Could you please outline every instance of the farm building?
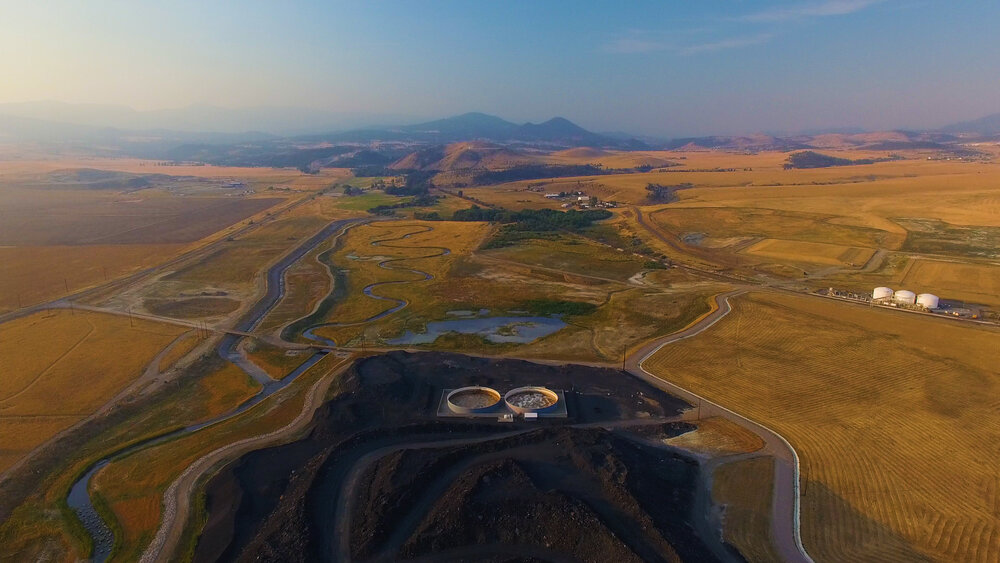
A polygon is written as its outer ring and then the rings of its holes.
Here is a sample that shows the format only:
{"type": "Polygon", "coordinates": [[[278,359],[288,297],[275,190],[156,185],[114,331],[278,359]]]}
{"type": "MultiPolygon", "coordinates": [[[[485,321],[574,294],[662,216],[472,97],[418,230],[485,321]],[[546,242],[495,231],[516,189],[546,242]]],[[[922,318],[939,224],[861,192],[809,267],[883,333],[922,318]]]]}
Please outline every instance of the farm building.
{"type": "Polygon", "coordinates": [[[904,304],[914,304],[916,300],[916,295],[912,291],[906,290],[897,290],[893,295],[893,301],[897,303],[904,304]]]}

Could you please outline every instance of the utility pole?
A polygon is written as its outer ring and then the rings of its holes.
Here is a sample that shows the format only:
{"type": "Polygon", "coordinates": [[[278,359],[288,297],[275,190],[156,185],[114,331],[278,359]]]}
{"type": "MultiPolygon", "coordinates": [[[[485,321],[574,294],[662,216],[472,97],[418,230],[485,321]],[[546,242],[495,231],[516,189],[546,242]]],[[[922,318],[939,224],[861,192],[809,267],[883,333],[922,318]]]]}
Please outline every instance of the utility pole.
{"type": "Polygon", "coordinates": [[[626,371],[626,348],[624,344],[623,343],[622,356],[622,371],[626,371]]]}
{"type": "Polygon", "coordinates": [[[64,278],[64,285],[65,291],[68,295],[69,291],[68,286],[68,282],[67,278],[64,278]]]}

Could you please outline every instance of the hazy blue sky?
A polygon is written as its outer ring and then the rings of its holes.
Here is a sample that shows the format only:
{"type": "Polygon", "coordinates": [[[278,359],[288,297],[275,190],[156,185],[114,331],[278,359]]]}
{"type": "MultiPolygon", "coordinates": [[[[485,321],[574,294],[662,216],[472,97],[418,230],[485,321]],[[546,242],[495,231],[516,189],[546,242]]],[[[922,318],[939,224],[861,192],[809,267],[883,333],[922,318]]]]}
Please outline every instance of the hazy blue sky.
{"type": "Polygon", "coordinates": [[[943,2],[896,0],[582,2],[461,2],[123,1],[0,1],[0,102],[39,100],[122,104],[145,110],[202,103],[233,107],[265,105],[306,107],[340,111],[436,117],[477,110],[522,122],[562,115],[588,128],[672,135],[794,130],[834,126],[859,126],[867,128],[926,127],[1000,111],[1000,1],[943,2]]]}

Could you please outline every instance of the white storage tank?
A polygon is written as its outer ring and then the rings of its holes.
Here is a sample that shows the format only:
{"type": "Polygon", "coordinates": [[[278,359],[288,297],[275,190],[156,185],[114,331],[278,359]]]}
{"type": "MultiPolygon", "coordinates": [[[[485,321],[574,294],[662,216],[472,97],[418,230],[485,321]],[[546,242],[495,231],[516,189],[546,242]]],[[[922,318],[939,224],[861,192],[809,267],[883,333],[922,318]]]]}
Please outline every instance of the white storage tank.
{"type": "Polygon", "coordinates": [[[928,309],[937,309],[939,306],[939,297],[933,294],[927,293],[923,293],[918,295],[916,299],[916,303],[928,309]]]}
{"type": "Polygon", "coordinates": [[[894,292],[892,288],[886,287],[877,287],[873,289],[872,298],[874,300],[882,300],[887,299],[893,296],[894,292]]]}
{"type": "Polygon", "coordinates": [[[897,303],[908,304],[914,304],[916,299],[916,295],[912,291],[906,290],[899,290],[894,293],[893,297],[893,301],[897,303]]]}

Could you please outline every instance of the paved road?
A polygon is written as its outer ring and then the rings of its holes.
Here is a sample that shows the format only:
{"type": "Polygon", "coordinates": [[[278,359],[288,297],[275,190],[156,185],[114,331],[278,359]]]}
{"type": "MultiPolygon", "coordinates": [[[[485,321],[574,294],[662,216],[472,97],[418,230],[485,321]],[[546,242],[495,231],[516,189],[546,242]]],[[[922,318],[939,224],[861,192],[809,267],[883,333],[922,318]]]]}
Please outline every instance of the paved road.
{"type": "Polygon", "coordinates": [[[769,428],[751,420],[648,371],[643,367],[644,362],[665,346],[681,340],[695,336],[708,329],[730,312],[729,298],[742,294],[746,291],[741,289],[715,296],[716,309],[686,329],[644,345],[627,359],[626,368],[630,373],[659,388],[684,399],[697,406],[699,416],[721,416],[760,436],[765,441],[765,451],[775,457],[775,477],[772,502],[771,533],[777,551],[785,561],[811,563],[812,560],[801,544],[799,529],[800,496],[799,491],[799,460],[796,452],[784,438],[769,428]]]}

